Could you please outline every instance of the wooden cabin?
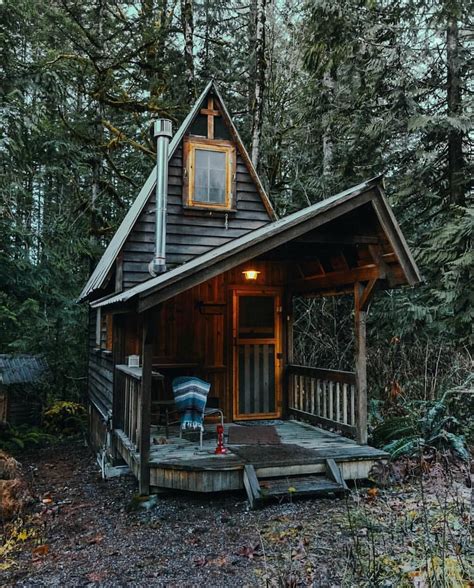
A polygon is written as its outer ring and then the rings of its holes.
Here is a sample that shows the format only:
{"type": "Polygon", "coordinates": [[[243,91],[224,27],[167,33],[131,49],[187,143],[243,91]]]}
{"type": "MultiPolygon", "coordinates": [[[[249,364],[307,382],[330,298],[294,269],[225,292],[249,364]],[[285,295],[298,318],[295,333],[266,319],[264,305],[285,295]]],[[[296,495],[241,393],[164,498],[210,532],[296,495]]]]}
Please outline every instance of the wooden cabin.
{"type": "Polygon", "coordinates": [[[122,458],[134,471],[145,494],[155,487],[203,491],[244,489],[256,497],[263,487],[284,486],[289,476],[301,476],[300,487],[314,489],[310,478],[325,472],[331,481],[366,477],[372,464],[388,455],[367,445],[366,309],[376,290],[417,284],[421,277],[383,191],[382,178],[374,178],[278,220],[216,86],[210,82],[172,139],[169,120],[156,122],[157,164],[112,239],[79,298],[90,306],[89,376],[90,432],[92,445],[112,459],[122,458]],[[356,353],[353,372],[330,371],[322,366],[295,366],[293,359],[293,299],[298,296],[334,296],[344,293],[354,296],[356,353]],[[228,455],[214,456],[215,438],[206,439],[202,450],[194,439],[180,438],[173,423],[172,378],[183,375],[196,375],[212,384],[207,403],[224,411],[226,435],[232,427],[272,421],[282,445],[252,447],[230,443],[228,455]],[[138,356],[138,366],[129,366],[129,356],[138,356]]]}

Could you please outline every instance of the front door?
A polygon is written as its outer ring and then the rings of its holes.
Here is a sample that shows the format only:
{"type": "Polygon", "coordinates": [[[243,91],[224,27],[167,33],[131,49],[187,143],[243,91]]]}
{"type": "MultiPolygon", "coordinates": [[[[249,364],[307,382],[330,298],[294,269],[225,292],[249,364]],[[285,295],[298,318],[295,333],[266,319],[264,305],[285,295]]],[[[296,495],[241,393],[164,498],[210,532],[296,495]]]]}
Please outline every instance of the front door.
{"type": "Polygon", "coordinates": [[[281,415],[280,403],[281,355],[281,298],[279,293],[274,290],[250,291],[238,291],[234,292],[233,310],[234,322],[233,328],[234,342],[234,418],[241,419],[275,418],[281,415]]]}

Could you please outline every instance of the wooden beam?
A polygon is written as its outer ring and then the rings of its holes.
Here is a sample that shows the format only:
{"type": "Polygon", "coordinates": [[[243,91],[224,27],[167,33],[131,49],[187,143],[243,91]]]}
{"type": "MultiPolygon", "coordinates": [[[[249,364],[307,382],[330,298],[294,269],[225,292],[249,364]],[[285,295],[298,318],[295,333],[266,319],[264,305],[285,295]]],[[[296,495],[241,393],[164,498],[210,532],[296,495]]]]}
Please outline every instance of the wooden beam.
{"type": "Polygon", "coordinates": [[[142,353],[142,375],[140,399],[139,430],[139,453],[140,457],[139,478],[139,491],[140,495],[148,495],[150,491],[150,468],[149,464],[150,444],[150,425],[152,368],[153,346],[153,314],[150,310],[144,313],[143,322],[142,353]]]}
{"type": "Polygon", "coordinates": [[[381,277],[379,269],[375,264],[372,264],[361,267],[327,273],[323,275],[315,275],[307,276],[301,283],[293,284],[294,289],[303,291],[321,288],[329,288],[340,285],[351,284],[360,281],[368,281],[373,279],[377,279],[381,277]]]}
{"type": "Polygon", "coordinates": [[[357,403],[356,407],[357,415],[356,430],[357,428],[357,441],[361,444],[367,444],[367,377],[366,354],[366,311],[362,309],[361,305],[364,288],[362,284],[359,282],[354,285],[355,326],[355,352],[357,403]]]}
{"type": "Polygon", "coordinates": [[[376,236],[360,235],[356,235],[347,237],[335,235],[330,235],[326,234],[316,235],[307,234],[300,237],[295,241],[299,243],[318,244],[345,245],[372,244],[377,244],[379,241],[376,236]]]}
{"type": "Polygon", "coordinates": [[[388,265],[386,256],[384,256],[382,248],[378,245],[369,244],[368,248],[371,256],[376,264],[378,265],[382,273],[386,278],[390,286],[393,286],[396,282],[392,269],[388,265]]]}
{"type": "Polygon", "coordinates": [[[395,253],[409,284],[414,285],[421,282],[422,278],[415,261],[396,220],[382,188],[378,185],[376,188],[377,199],[372,200],[372,205],[376,213],[378,219],[395,253]]]}
{"type": "Polygon", "coordinates": [[[214,98],[209,95],[208,100],[207,108],[200,109],[200,114],[207,116],[207,139],[214,139],[215,132],[214,125],[214,117],[221,115],[220,111],[214,108],[214,98]]]}
{"type": "Polygon", "coordinates": [[[364,288],[361,296],[360,303],[360,310],[366,311],[375,291],[377,285],[379,281],[377,279],[373,279],[368,282],[364,288]]]}
{"type": "MultiPolygon", "coordinates": [[[[286,365],[293,364],[294,358],[294,301],[290,292],[287,292],[286,301],[286,365]]],[[[286,371],[284,380],[286,385],[283,387],[282,402],[282,418],[288,418],[289,399],[293,397],[293,378],[291,378],[287,369],[286,371]]]]}
{"type": "MultiPolygon", "coordinates": [[[[120,387],[122,383],[120,375],[116,373],[115,366],[119,364],[123,363],[125,350],[125,332],[123,315],[112,315],[113,319],[112,354],[113,368],[113,377],[112,420],[111,427],[112,431],[116,429],[120,429],[124,426],[122,422],[123,414],[122,391],[120,387]]],[[[120,458],[117,448],[115,435],[112,434],[111,445],[111,450],[114,462],[120,458]]]]}

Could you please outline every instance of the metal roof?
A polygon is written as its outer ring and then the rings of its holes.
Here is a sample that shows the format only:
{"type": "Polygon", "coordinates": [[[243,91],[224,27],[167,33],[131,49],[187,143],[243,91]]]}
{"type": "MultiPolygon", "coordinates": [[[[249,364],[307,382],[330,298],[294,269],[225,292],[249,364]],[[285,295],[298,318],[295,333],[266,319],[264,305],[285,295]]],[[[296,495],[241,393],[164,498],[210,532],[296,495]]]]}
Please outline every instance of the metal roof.
{"type": "MultiPolygon", "coordinates": [[[[85,299],[91,292],[101,287],[130,232],[147,202],[155,186],[156,172],[155,165],[146,181],[113,237],[79,296],[78,301],[85,299]]],[[[181,141],[186,131],[198,113],[205,98],[211,90],[216,94],[222,107],[224,116],[231,128],[232,133],[241,153],[249,168],[258,190],[271,217],[276,219],[276,216],[269,199],[258,177],[240,137],[214,81],[210,81],[205,88],[184,120],[170,143],[168,160],[170,161],[181,141]]]]}
{"type": "Polygon", "coordinates": [[[0,384],[4,385],[34,383],[38,381],[47,370],[47,365],[45,360],[41,356],[25,355],[14,355],[0,354],[0,384]]]}
{"type": "MultiPolygon", "coordinates": [[[[210,251],[166,273],[146,281],[126,291],[103,298],[90,304],[95,308],[126,302],[136,296],[160,290],[204,269],[208,272],[209,278],[209,270],[218,263],[231,258],[238,253],[239,256],[234,265],[241,263],[252,258],[251,250],[254,246],[268,240],[268,251],[275,246],[274,238],[288,230],[339,206],[347,201],[358,197],[374,188],[378,188],[376,192],[377,204],[383,206],[387,211],[393,227],[399,253],[404,256],[408,269],[407,282],[412,285],[421,281],[421,276],[395,219],[379,185],[382,176],[378,176],[351,188],[244,235],[210,251]],[[246,249],[248,253],[244,260],[246,249]]],[[[218,268],[214,274],[220,273],[218,268]]]]}

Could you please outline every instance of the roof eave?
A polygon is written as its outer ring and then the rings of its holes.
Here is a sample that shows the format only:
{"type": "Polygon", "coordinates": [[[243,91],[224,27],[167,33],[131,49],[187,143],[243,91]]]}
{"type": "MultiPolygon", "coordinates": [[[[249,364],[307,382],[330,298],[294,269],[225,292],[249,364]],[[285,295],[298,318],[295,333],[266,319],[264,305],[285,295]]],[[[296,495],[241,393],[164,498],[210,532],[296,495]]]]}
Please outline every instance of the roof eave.
{"type": "MultiPolygon", "coordinates": [[[[218,248],[213,250],[211,257],[209,252],[159,277],[147,281],[110,299],[113,304],[122,303],[136,297],[142,300],[149,297],[158,291],[163,290],[189,278],[193,271],[197,272],[201,266],[205,266],[208,274],[218,275],[223,270],[219,266],[225,266],[229,259],[238,252],[241,256],[238,263],[245,262],[254,256],[253,250],[262,242],[270,238],[270,243],[267,250],[277,246],[273,242],[283,237],[277,237],[285,229],[293,228],[294,226],[303,225],[314,217],[318,217],[324,212],[329,211],[369,192],[378,185],[383,176],[377,176],[360,184],[286,217],[260,228],[218,248]],[[247,258],[242,258],[242,251],[247,251],[247,258]],[[215,264],[218,258],[219,264],[215,264]],[[214,271],[210,268],[214,267],[214,271]]],[[[308,229],[301,228],[301,233],[308,229]]],[[[96,306],[101,306],[107,303],[103,303],[96,306]]]]}

